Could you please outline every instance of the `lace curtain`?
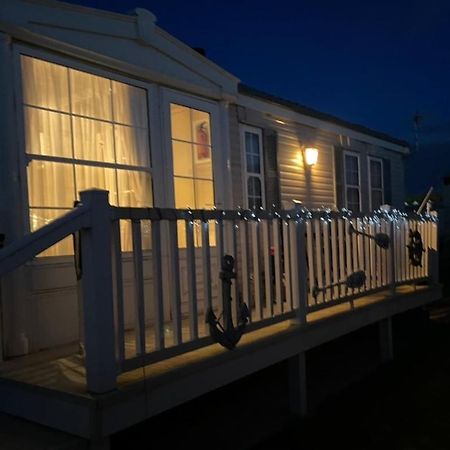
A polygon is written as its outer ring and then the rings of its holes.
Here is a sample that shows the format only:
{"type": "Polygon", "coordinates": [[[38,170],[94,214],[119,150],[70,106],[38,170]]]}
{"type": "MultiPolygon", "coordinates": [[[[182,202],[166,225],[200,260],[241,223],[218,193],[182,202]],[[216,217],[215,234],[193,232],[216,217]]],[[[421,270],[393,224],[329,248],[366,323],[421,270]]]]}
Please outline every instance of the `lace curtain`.
{"type": "MultiPolygon", "coordinates": [[[[107,189],[110,193],[110,203],[117,206],[150,207],[153,203],[150,163],[149,134],[147,111],[147,94],[144,89],[27,56],[21,56],[25,133],[25,148],[29,161],[27,166],[31,232],[44,225],[70,209],[77,198],[79,191],[91,188],[107,189]]],[[[71,241],[67,239],[46,252],[46,256],[72,254],[71,241]]],[[[128,227],[122,226],[123,249],[131,249],[131,237],[128,227]]]]}

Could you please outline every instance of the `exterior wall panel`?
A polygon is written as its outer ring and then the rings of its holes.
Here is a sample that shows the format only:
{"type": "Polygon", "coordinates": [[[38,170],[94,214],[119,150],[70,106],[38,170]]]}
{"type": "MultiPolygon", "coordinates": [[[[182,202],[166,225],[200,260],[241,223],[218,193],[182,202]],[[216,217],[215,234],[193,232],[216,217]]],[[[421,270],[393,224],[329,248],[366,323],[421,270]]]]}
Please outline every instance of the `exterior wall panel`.
{"type": "MultiPolygon", "coordinates": [[[[336,178],[334,156],[334,151],[350,150],[359,154],[361,163],[360,171],[361,183],[361,204],[363,211],[368,211],[370,207],[369,193],[368,156],[376,156],[388,161],[390,165],[390,182],[393,206],[401,207],[405,195],[404,184],[404,170],[402,154],[362,140],[349,138],[343,134],[334,133],[325,129],[321,129],[283,118],[275,119],[268,114],[266,110],[256,110],[241,105],[230,108],[230,126],[231,160],[233,191],[233,203],[235,207],[243,204],[241,147],[239,125],[244,124],[277,132],[277,155],[280,191],[283,208],[293,208],[293,200],[300,200],[307,208],[337,207],[336,178]],[[303,145],[318,147],[319,155],[317,164],[312,167],[305,167],[301,149],[303,145]]],[[[269,104],[267,110],[271,110],[269,104]]]]}

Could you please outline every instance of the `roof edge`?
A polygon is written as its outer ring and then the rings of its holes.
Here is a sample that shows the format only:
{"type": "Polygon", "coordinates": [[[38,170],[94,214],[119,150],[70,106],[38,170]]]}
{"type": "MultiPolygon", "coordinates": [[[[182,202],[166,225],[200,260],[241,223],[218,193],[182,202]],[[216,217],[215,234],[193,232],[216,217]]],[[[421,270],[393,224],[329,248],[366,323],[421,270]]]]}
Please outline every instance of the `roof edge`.
{"type": "Polygon", "coordinates": [[[290,100],[285,99],[247,85],[239,82],[238,88],[238,92],[245,95],[256,98],[272,102],[290,109],[295,112],[339,125],[379,139],[384,141],[410,149],[410,144],[406,141],[393,137],[385,133],[374,130],[363,125],[353,123],[330,114],[319,111],[290,100]]]}

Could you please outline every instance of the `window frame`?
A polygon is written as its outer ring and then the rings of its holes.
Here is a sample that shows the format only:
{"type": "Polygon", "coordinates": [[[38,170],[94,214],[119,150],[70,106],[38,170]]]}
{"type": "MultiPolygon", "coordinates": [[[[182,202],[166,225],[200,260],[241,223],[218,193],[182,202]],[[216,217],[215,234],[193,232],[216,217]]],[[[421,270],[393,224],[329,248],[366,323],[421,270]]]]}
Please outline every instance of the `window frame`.
{"type": "Polygon", "coordinates": [[[166,197],[166,205],[170,208],[175,208],[175,193],[171,125],[170,105],[173,103],[190,108],[199,110],[210,114],[211,150],[213,179],[214,201],[215,206],[219,209],[223,208],[225,204],[225,188],[224,167],[228,167],[228,163],[226,159],[225,152],[221,151],[222,147],[222,139],[220,127],[220,114],[217,102],[211,101],[186,93],[167,88],[161,88],[161,101],[160,105],[162,113],[163,127],[163,138],[161,143],[161,147],[163,151],[163,165],[165,173],[167,177],[165,181],[166,197]]]}
{"type": "Polygon", "coordinates": [[[261,184],[261,192],[262,208],[266,209],[266,196],[265,177],[264,154],[263,135],[263,131],[261,128],[244,124],[240,124],[241,159],[243,194],[243,207],[246,209],[250,209],[248,199],[248,181],[250,177],[255,177],[259,179],[261,184]],[[245,137],[246,132],[252,133],[257,135],[259,144],[260,152],[259,159],[260,157],[260,173],[258,174],[248,172],[247,165],[247,153],[245,137]]]}
{"type": "Polygon", "coordinates": [[[347,189],[349,188],[358,189],[359,205],[359,211],[355,212],[357,213],[362,211],[362,207],[361,184],[361,155],[355,151],[344,150],[343,155],[343,163],[344,171],[343,178],[345,206],[349,210],[348,202],[347,189]],[[347,173],[346,156],[356,157],[358,162],[358,185],[351,185],[347,184],[347,173]]]}
{"type": "Polygon", "coordinates": [[[370,210],[372,211],[374,210],[372,202],[372,191],[374,190],[381,191],[382,201],[381,205],[383,205],[385,201],[384,182],[384,170],[383,159],[379,157],[369,156],[368,157],[368,180],[369,196],[369,200],[370,210]],[[381,188],[372,188],[371,163],[372,161],[380,163],[381,169],[380,174],[381,172],[381,188]]]}
{"type": "MultiPolygon", "coordinates": [[[[162,201],[159,187],[161,183],[161,170],[153,171],[154,167],[160,167],[161,156],[154,149],[158,150],[159,131],[157,113],[159,108],[157,86],[153,84],[135,79],[131,76],[118,75],[112,68],[101,68],[83,60],[61,55],[57,55],[45,49],[31,47],[25,44],[15,44],[13,48],[13,71],[16,79],[14,87],[15,94],[16,118],[18,126],[17,137],[20,150],[18,156],[20,184],[20,191],[22,219],[22,230],[25,235],[31,232],[30,213],[30,207],[28,195],[28,181],[27,166],[32,161],[44,161],[59,162],[75,164],[79,163],[88,167],[97,167],[114,168],[118,170],[136,170],[142,172],[144,168],[140,166],[134,166],[98,161],[87,161],[78,159],[26,153],[25,118],[25,110],[27,106],[24,102],[21,61],[21,56],[26,56],[38,59],[70,69],[76,70],[143,89],[146,93],[147,107],[147,125],[149,153],[149,165],[144,171],[150,174],[152,185],[152,199],[154,205],[159,205],[162,201]]],[[[38,258],[45,260],[50,257],[54,261],[64,261],[74,256],[70,255],[61,255],[59,256],[46,256],[38,258]]],[[[50,207],[47,209],[67,209],[50,207]]],[[[73,113],[69,113],[70,118],[73,113]]]]}

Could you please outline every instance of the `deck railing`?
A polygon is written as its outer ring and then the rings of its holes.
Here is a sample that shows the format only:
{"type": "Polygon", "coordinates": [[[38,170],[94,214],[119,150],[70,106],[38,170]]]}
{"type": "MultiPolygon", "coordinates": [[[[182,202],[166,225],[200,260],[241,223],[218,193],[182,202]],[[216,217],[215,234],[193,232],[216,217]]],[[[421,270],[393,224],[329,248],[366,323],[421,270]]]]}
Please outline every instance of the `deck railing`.
{"type": "Polygon", "coordinates": [[[81,204],[67,215],[0,251],[0,276],[24,263],[70,234],[79,232],[81,269],[80,291],[83,308],[83,326],[82,339],[85,345],[87,383],[89,391],[99,393],[114,389],[120,373],[213,343],[204,318],[209,307],[219,316],[223,309],[219,277],[221,256],[228,253],[234,257],[237,276],[232,285],[233,315],[236,320],[240,302],[246,303],[250,313],[249,330],[292,318],[301,326],[306,323],[308,313],[356,299],[373,292],[389,289],[393,295],[397,285],[428,280],[436,283],[437,224],[434,216],[407,215],[396,212],[380,212],[360,216],[328,211],[311,212],[300,208],[280,212],[254,211],[181,210],[150,208],[118,208],[109,205],[107,191],[92,190],[81,193],[81,204]],[[409,230],[418,230],[424,241],[423,266],[413,267],[408,260],[409,230]],[[364,271],[365,281],[357,288],[350,288],[343,283],[352,273],[364,271]],[[378,233],[388,234],[390,241],[389,249],[380,248],[372,237],[378,233]]]}

